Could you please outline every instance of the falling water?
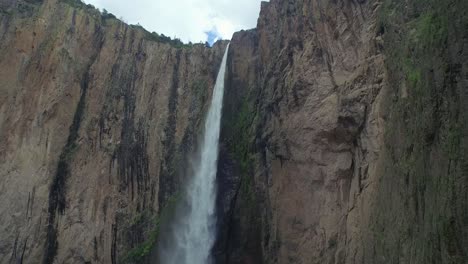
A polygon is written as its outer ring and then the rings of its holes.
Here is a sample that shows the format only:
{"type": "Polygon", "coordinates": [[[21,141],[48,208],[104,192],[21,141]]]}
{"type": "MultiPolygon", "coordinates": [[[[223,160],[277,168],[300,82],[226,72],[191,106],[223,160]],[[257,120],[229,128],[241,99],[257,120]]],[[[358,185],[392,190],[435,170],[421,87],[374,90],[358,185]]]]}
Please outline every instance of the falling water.
{"type": "Polygon", "coordinates": [[[203,136],[199,155],[193,164],[194,174],[187,189],[186,196],[186,205],[184,211],[180,212],[176,220],[173,222],[170,247],[166,247],[159,252],[161,264],[208,264],[212,262],[210,252],[215,240],[215,224],[216,220],[215,211],[216,189],[216,181],[218,153],[218,146],[224,89],[224,80],[227,56],[229,45],[227,46],[218,74],[214,89],[211,103],[205,123],[203,136]]]}

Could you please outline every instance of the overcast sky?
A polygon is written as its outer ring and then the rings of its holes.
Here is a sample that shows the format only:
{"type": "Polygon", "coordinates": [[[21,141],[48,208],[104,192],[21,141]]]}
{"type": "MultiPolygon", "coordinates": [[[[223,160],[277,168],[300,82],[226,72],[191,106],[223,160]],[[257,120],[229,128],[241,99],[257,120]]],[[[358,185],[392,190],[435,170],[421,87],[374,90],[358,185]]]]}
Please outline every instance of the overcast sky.
{"type": "Polygon", "coordinates": [[[132,24],[138,23],[144,27],[149,31],[153,31],[164,34],[171,37],[176,37],[185,42],[191,41],[195,43],[200,42],[204,42],[208,40],[209,35],[215,35],[219,38],[226,39],[230,39],[233,33],[237,30],[255,28],[260,8],[260,4],[261,0],[84,0],[84,2],[92,4],[101,10],[104,8],[118,17],[122,17],[125,22],[132,24]]]}

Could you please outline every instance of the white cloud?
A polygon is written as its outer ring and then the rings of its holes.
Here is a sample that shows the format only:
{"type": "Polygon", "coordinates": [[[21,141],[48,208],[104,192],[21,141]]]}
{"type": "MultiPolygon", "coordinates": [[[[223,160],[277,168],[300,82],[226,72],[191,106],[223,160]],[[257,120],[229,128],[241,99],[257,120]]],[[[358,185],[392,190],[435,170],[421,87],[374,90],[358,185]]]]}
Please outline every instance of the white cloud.
{"type": "Polygon", "coordinates": [[[133,24],[139,23],[148,30],[164,34],[171,37],[177,37],[186,42],[190,41],[194,42],[207,41],[207,31],[216,31],[221,39],[230,39],[234,32],[243,29],[249,29],[255,27],[259,12],[261,0],[150,0],[83,0],[87,3],[92,4],[102,10],[104,8],[118,17],[123,17],[124,21],[133,24]]]}

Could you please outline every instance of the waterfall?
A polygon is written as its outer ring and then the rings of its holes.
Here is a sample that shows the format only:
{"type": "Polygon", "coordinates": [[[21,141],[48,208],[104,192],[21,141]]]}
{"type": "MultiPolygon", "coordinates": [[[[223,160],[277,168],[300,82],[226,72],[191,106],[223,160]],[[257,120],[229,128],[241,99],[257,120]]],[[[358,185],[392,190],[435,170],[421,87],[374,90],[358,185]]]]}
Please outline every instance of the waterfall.
{"type": "Polygon", "coordinates": [[[190,182],[184,197],[185,203],[184,209],[180,211],[177,217],[172,224],[171,241],[169,246],[159,250],[160,263],[165,264],[209,264],[212,262],[210,252],[215,241],[216,232],[215,228],[216,222],[215,208],[216,194],[216,181],[219,137],[224,89],[224,80],[229,43],[228,44],[219,70],[214,89],[211,104],[209,108],[205,123],[204,130],[199,155],[192,164],[194,173],[193,177],[190,182]]]}

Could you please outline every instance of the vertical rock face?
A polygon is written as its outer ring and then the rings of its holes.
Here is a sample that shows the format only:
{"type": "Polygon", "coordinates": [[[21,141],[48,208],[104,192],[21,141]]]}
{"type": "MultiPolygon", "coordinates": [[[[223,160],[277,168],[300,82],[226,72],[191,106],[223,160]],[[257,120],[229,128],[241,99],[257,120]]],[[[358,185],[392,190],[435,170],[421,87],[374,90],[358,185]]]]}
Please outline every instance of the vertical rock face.
{"type": "MultiPolygon", "coordinates": [[[[381,118],[379,110],[384,84],[384,64],[375,39],[375,26],[376,7],[371,4],[362,4],[352,1],[273,1],[263,4],[255,34],[242,32],[235,35],[232,42],[232,49],[234,54],[238,43],[242,47],[248,34],[254,34],[256,55],[250,67],[255,73],[248,87],[249,96],[245,99],[250,108],[247,115],[253,124],[250,137],[250,159],[254,165],[247,169],[246,178],[254,178],[241,183],[253,185],[240,190],[254,189],[252,197],[238,204],[242,212],[249,204],[257,202],[257,209],[251,209],[250,223],[257,223],[262,227],[244,231],[248,233],[257,232],[258,246],[262,248],[262,255],[258,257],[259,251],[251,250],[252,256],[242,257],[243,253],[239,253],[238,259],[228,262],[243,263],[252,258],[261,258],[266,263],[343,263],[346,257],[347,237],[347,216],[350,209],[354,174],[359,168],[357,151],[361,135],[373,134],[371,138],[365,137],[367,152],[366,157],[359,157],[368,160],[375,159],[381,145],[381,118]]],[[[239,57],[245,56],[240,51],[231,58],[233,78],[245,79],[245,66],[239,57]]],[[[234,83],[239,90],[245,87],[245,83],[234,83]]],[[[239,227],[244,229],[244,221],[241,217],[239,227]]]]}
{"type": "Polygon", "coordinates": [[[216,249],[221,263],[461,263],[467,262],[468,202],[466,192],[468,185],[466,107],[466,31],[468,6],[464,1],[367,1],[273,1],[263,3],[256,30],[235,33],[231,45],[230,72],[225,113],[220,175],[226,186],[232,186],[231,203],[221,201],[219,209],[229,227],[221,232],[216,249]]]}
{"type": "Polygon", "coordinates": [[[192,149],[226,44],[221,41],[212,48],[201,45],[178,47],[151,40],[147,32],[114,19],[102,16],[94,9],[74,1],[51,1],[2,1],[0,16],[0,212],[0,263],[120,263],[147,255],[155,241],[157,215],[171,197],[179,190],[184,174],[180,167],[192,149]]]}

